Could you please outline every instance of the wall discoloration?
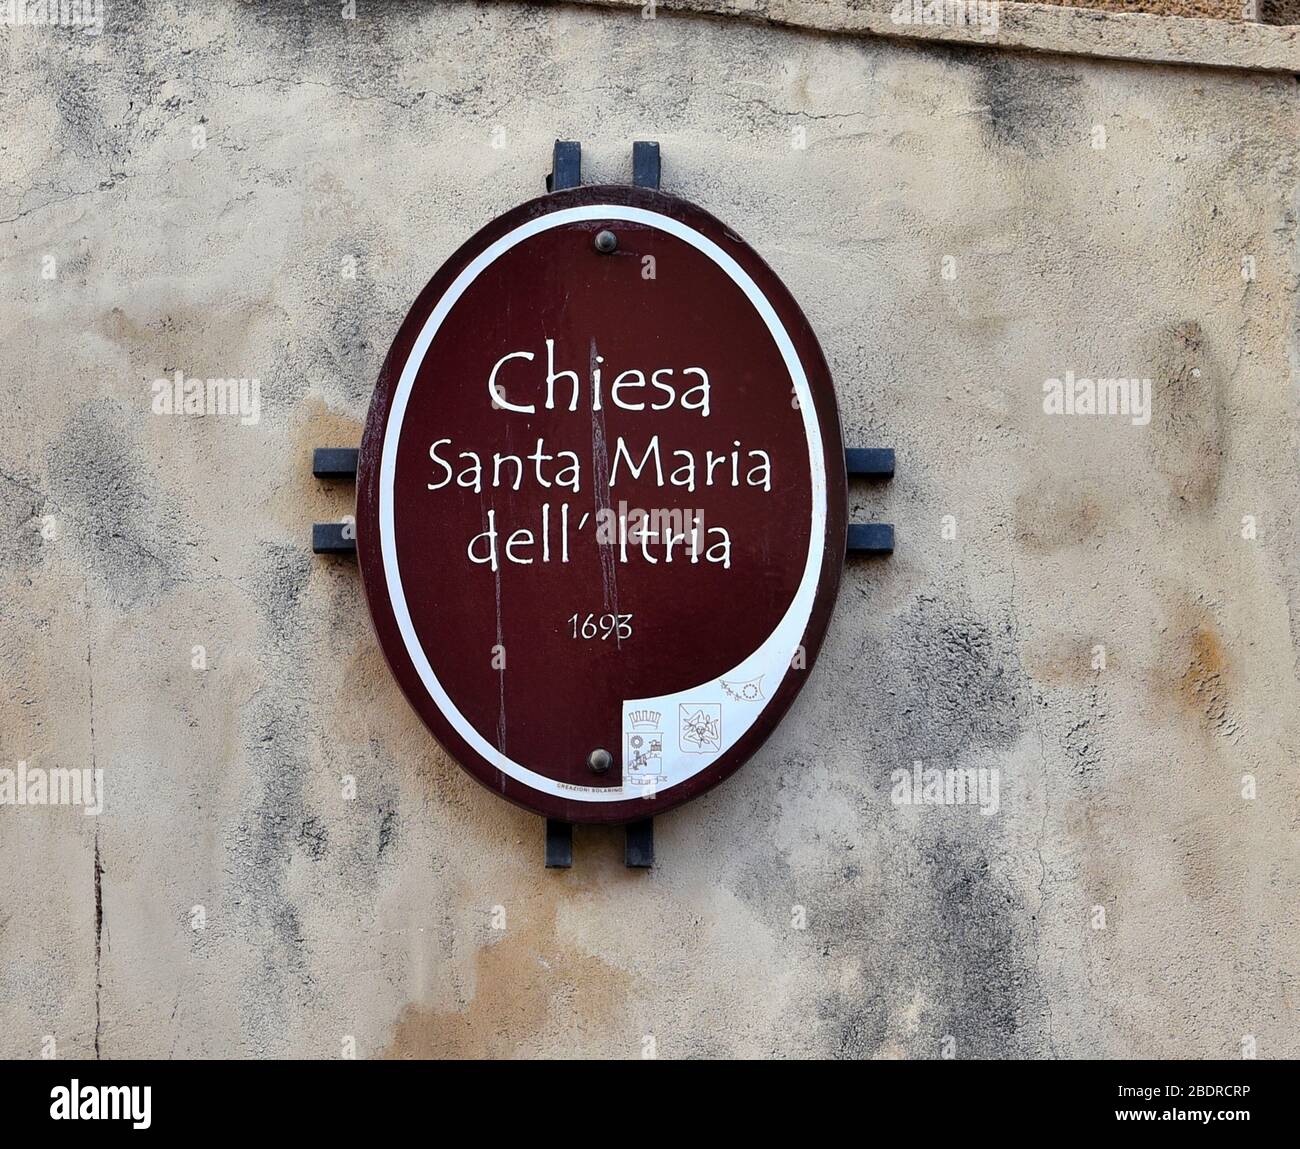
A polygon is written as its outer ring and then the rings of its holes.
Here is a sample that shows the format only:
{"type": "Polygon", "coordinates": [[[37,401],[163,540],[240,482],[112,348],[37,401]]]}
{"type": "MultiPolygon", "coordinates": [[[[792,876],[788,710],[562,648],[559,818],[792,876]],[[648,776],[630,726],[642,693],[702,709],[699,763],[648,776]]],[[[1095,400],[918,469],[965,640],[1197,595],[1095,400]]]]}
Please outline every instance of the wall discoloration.
{"type": "MultiPolygon", "coordinates": [[[[1036,157],[1061,146],[1066,140],[1086,135],[1090,125],[1082,119],[1082,105],[1071,95],[1077,95],[1084,81],[1077,70],[1067,65],[1055,65],[1044,62],[1028,76],[1011,57],[995,54],[971,57],[967,51],[956,49],[952,58],[959,67],[974,67],[977,75],[976,95],[983,114],[980,120],[991,145],[1036,157]]],[[[1003,162],[1013,162],[1008,154],[1003,162]]]]}
{"type": "Polygon", "coordinates": [[[506,916],[506,927],[495,940],[488,930],[475,955],[473,978],[453,1008],[432,1009],[413,1004],[406,1007],[398,1018],[384,1056],[396,1058],[511,1058],[541,1054],[558,1033],[583,1043],[608,1040],[611,1032],[625,1036],[631,1029],[627,998],[634,982],[633,976],[562,938],[557,927],[557,907],[553,905],[527,906],[513,922],[506,916]]]}
{"type": "Polygon", "coordinates": [[[0,474],[0,560],[12,578],[41,561],[45,549],[41,546],[41,531],[48,508],[48,497],[35,486],[35,477],[29,473],[0,474]]]}
{"type": "Polygon", "coordinates": [[[1022,490],[1016,499],[1016,538],[1027,548],[1040,553],[1083,546],[1103,535],[1106,529],[1104,517],[1107,499],[1103,488],[1094,480],[1086,480],[1070,474],[1052,476],[1022,490]]]}
{"type": "Polygon", "coordinates": [[[1184,699],[1217,733],[1231,734],[1231,726],[1227,718],[1228,701],[1227,670],[1224,651],[1213,631],[1207,627],[1198,627],[1188,636],[1190,649],[1186,669],[1179,681],[1184,699]]]}
{"type": "Polygon", "coordinates": [[[917,746],[919,757],[934,757],[949,762],[963,754],[1003,748],[1014,742],[1026,720],[1027,700],[1010,613],[1003,608],[1001,619],[985,621],[957,596],[923,595],[897,619],[881,650],[872,657],[884,664],[880,684],[889,683],[889,701],[874,703],[872,719],[902,744],[917,746]],[[971,699],[980,699],[980,706],[971,706],[971,699]]]}
{"type": "Polygon", "coordinates": [[[909,1057],[968,1056],[1234,1056],[1249,1032],[1265,1057],[1299,1055],[1290,976],[1299,935],[1293,764],[1299,752],[1296,540],[1294,79],[1274,74],[1152,66],[838,35],[607,7],[362,4],[356,23],[316,6],[230,11],[118,3],[104,37],[69,40],[15,28],[0,113],[13,130],[0,159],[3,408],[0,412],[0,763],[104,767],[106,812],[0,807],[0,1055],[31,1057],[47,1033],[71,1056],[337,1056],[350,1035],[360,1056],[642,1056],[750,1056],[909,1057]],[[355,445],[382,357],[409,304],[443,259],[490,217],[540,192],[555,137],[582,139],[587,180],[627,180],[633,138],[661,140],[665,186],[726,219],[776,268],[805,308],[832,364],[849,441],[897,447],[894,482],[851,487],[852,515],[897,523],[896,555],[850,566],[820,661],[788,717],[756,759],[716,791],[660,820],[654,872],[628,873],[614,829],[580,829],[573,872],[542,869],[540,822],[477,786],[432,742],[386,673],[351,562],[310,555],[310,523],[352,513],[352,489],[311,478],[311,447],[355,445]],[[260,378],[262,421],[152,416],[151,381],[174,373],[260,378]],[[1066,374],[1152,378],[1152,422],[1044,414],[1043,381],[1066,374]],[[914,763],[999,771],[1000,809],[894,805],[892,775],[914,763]]]}
{"type": "Polygon", "coordinates": [[[1221,362],[1206,349],[1204,331],[1196,321],[1183,321],[1162,335],[1150,358],[1155,378],[1160,379],[1164,398],[1157,433],[1151,436],[1150,448],[1155,464],[1167,483],[1171,494],[1190,511],[1211,511],[1217,499],[1229,429],[1227,407],[1229,382],[1221,362]]]}
{"type": "Polygon", "coordinates": [[[78,407],[50,444],[46,472],[51,478],[51,495],[61,509],[60,517],[66,525],[65,544],[80,547],[85,566],[102,586],[114,604],[125,609],[156,604],[184,578],[186,534],[193,531],[132,436],[138,433],[139,415],[106,398],[90,400],[78,407]]]}

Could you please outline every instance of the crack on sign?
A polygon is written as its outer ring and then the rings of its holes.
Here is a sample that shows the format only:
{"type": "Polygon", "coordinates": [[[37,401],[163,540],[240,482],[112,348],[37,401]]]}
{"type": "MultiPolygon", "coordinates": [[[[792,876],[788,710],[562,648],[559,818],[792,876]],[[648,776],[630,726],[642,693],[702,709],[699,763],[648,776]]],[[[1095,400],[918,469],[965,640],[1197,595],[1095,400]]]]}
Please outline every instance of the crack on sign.
{"type": "MultiPolygon", "coordinates": [[[[611,505],[609,482],[609,463],[603,412],[593,401],[592,413],[593,498],[598,521],[601,510],[611,505]]],[[[618,596],[615,557],[609,545],[601,543],[597,537],[598,554],[600,559],[602,583],[602,607],[604,611],[618,614],[618,596]]],[[[595,380],[599,364],[599,357],[594,336],[590,345],[589,378],[595,380]]],[[[615,645],[621,648],[620,638],[615,634],[615,645]]]]}
{"type": "Polygon", "coordinates": [[[493,653],[494,660],[499,659],[501,664],[497,667],[499,686],[499,708],[497,742],[499,750],[503,755],[506,751],[506,722],[505,677],[506,662],[503,629],[502,596],[502,572],[498,563],[498,569],[494,572],[495,592],[496,648],[493,653]]]}

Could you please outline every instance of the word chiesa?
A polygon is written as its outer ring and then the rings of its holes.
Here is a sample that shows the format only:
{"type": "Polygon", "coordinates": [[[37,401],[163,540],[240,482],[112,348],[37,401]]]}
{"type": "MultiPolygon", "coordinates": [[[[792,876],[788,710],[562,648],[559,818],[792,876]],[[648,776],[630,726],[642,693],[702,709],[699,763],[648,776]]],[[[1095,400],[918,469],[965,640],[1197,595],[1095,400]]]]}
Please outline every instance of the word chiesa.
{"type": "MultiPolygon", "coordinates": [[[[630,482],[644,477],[659,487],[671,486],[690,492],[715,485],[748,486],[771,492],[772,462],[766,450],[745,448],[735,439],[728,450],[697,452],[683,449],[665,450],[657,433],[635,447],[617,435],[609,465],[608,488],[613,491],[622,475],[630,482]]],[[[527,474],[543,489],[562,488],[577,495],[582,489],[582,464],[576,451],[548,451],[545,438],[537,438],[535,448],[525,455],[497,452],[485,457],[472,450],[459,451],[451,463],[453,440],[441,437],[432,443],[428,454],[437,469],[427,489],[438,492],[451,484],[482,494],[485,488],[520,490],[527,474]]],[[[608,404],[626,411],[663,411],[675,406],[710,417],[711,387],[707,372],[699,366],[679,369],[661,368],[648,373],[634,368],[620,372],[609,385],[608,404]]],[[[708,561],[730,568],[730,536],[724,527],[710,526],[707,531],[660,538],[665,547],[659,560],[651,555],[648,535],[639,537],[641,556],[648,562],[672,562],[674,545],[683,544],[678,556],[691,562],[708,561]]],[[[557,560],[568,562],[569,504],[564,502],[556,515],[548,502],[541,507],[541,540],[528,527],[512,531],[503,547],[507,561],[524,565],[532,564],[531,550],[541,542],[541,562],[551,562],[550,530],[558,523],[561,536],[557,560]]],[[[568,412],[578,411],[582,384],[576,371],[556,369],[554,340],[547,338],[543,409],[563,409],[567,381],[568,412]]],[[[528,402],[512,402],[504,391],[503,367],[514,360],[534,361],[532,351],[513,351],[497,361],[487,379],[487,393],[495,409],[522,414],[536,414],[541,391],[528,402]]],[[[471,560],[498,569],[496,510],[487,512],[487,529],[471,540],[466,552],[471,560]]],[[[591,411],[603,410],[602,355],[593,358],[589,387],[591,411]]],[[[609,523],[599,521],[603,541],[609,542],[609,523]]],[[[619,561],[627,561],[626,532],[624,538],[619,561]]]]}

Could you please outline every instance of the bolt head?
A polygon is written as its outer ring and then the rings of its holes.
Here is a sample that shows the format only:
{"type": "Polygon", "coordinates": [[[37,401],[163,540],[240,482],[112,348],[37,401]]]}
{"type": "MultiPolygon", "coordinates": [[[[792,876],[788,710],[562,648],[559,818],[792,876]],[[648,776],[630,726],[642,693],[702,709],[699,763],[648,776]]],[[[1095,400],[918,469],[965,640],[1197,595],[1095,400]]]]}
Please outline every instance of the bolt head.
{"type": "Polygon", "coordinates": [[[588,755],[587,762],[589,769],[596,774],[606,774],[613,764],[613,757],[608,750],[601,748],[596,748],[588,755]]]}
{"type": "Polygon", "coordinates": [[[614,252],[618,246],[618,241],[614,233],[608,230],[602,230],[596,235],[594,243],[596,250],[603,254],[609,254],[614,252]]]}

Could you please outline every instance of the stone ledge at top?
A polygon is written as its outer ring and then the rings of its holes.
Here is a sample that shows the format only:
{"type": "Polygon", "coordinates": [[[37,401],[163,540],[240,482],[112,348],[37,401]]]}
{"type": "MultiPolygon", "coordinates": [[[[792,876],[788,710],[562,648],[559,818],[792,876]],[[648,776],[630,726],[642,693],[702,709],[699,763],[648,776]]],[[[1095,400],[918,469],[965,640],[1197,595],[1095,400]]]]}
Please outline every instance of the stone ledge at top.
{"type": "MultiPolygon", "coordinates": [[[[894,0],[655,0],[659,18],[684,13],[741,19],[832,33],[871,35],[1160,63],[1300,73],[1300,26],[1259,23],[1240,19],[1240,7],[1224,0],[1146,0],[1144,12],[1119,0],[1097,0],[1123,9],[1003,2],[997,5],[996,30],[946,19],[941,23],[896,21],[894,0]],[[1221,17],[1153,14],[1169,10],[1223,13],[1221,17]]],[[[645,0],[574,0],[585,5],[642,10],[645,0]]],[[[938,0],[922,7],[950,15],[962,6],[961,0],[938,0]]],[[[911,10],[916,0],[904,0],[899,12],[911,10]]],[[[976,11],[976,0],[967,0],[966,9],[976,11]]]]}

